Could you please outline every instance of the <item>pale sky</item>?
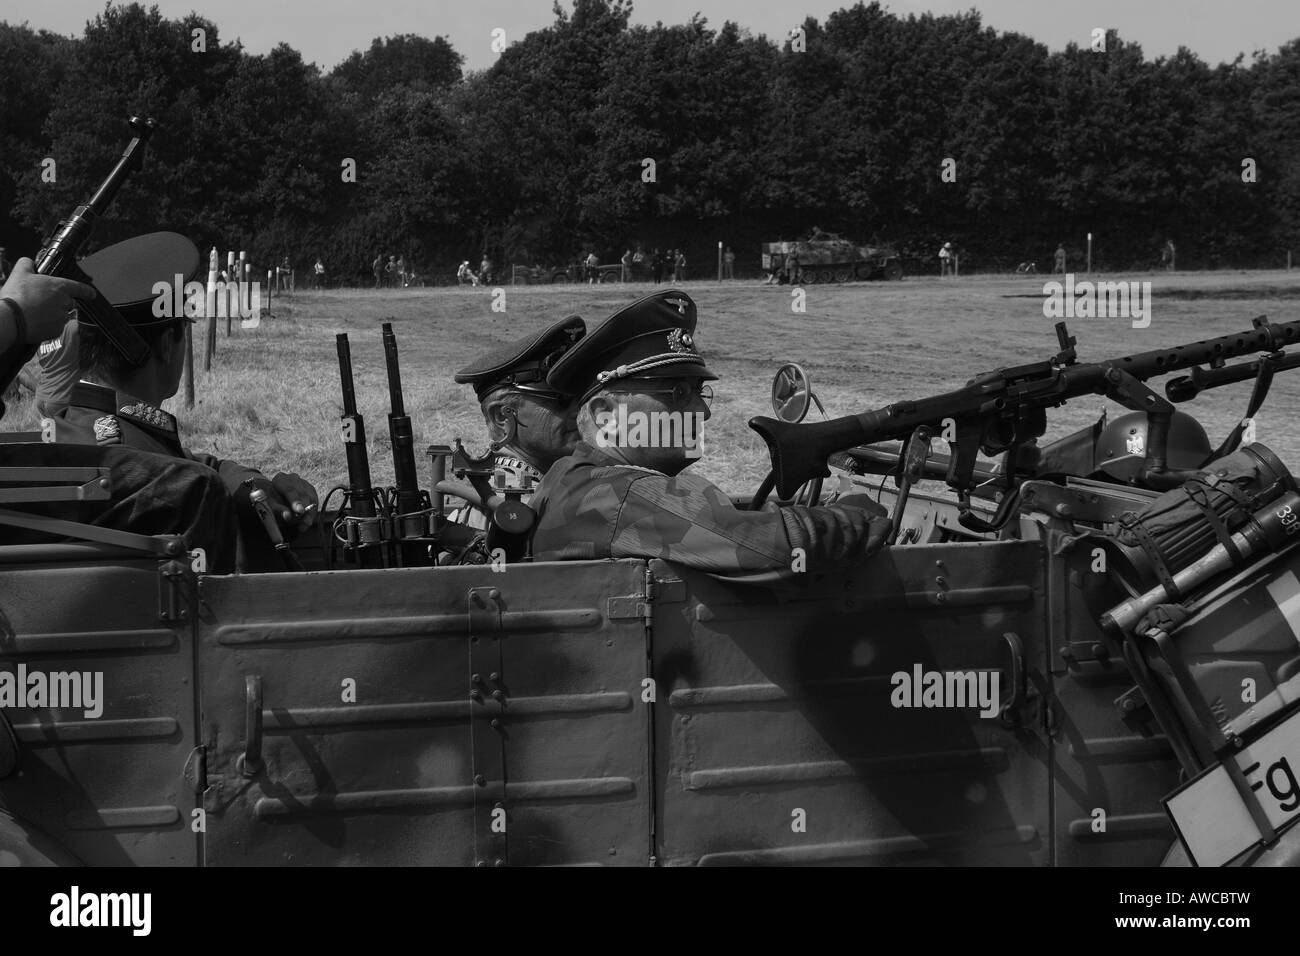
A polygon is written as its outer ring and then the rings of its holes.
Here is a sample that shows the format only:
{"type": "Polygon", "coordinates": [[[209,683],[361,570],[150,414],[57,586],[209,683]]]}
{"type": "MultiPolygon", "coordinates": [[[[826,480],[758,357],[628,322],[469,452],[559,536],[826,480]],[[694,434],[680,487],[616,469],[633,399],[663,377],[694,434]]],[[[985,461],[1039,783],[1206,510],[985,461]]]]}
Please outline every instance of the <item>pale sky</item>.
{"type": "MultiPolygon", "coordinates": [[[[177,18],[195,10],[218,25],[223,40],[239,37],[250,52],[264,53],[283,40],[327,71],[356,49],[366,49],[374,37],[408,33],[447,37],[471,70],[490,66],[497,56],[490,48],[493,28],[503,28],[509,43],[553,22],[552,0],[422,0],[157,0],[156,4],[166,17],[177,18]]],[[[1300,0],[959,0],[890,0],[882,5],[897,15],[928,12],[941,15],[976,8],[987,26],[1024,33],[1057,51],[1071,40],[1085,46],[1094,27],[1116,28],[1125,40],[1139,42],[1148,58],[1174,53],[1182,44],[1213,64],[1261,49],[1274,52],[1280,44],[1300,36],[1300,0]]],[[[807,14],[824,23],[830,11],[854,5],[843,0],[642,0],[634,5],[633,23],[682,23],[699,11],[715,29],[730,18],[755,34],[781,37],[807,14]]],[[[87,20],[104,9],[104,0],[0,0],[0,20],[79,37],[87,20]]]]}

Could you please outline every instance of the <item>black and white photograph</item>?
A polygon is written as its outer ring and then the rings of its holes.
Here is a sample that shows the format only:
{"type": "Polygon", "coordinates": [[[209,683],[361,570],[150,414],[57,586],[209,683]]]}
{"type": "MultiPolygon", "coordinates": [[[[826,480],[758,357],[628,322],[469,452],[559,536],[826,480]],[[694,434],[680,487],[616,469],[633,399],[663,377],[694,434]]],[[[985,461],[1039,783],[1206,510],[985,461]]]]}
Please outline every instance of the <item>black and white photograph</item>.
{"type": "Polygon", "coordinates": [[[1088,923],[1108,940],[1179,928],[1228,941],[1269,921],[1251,870],[1300,866],[1300,143],[1300,6],[1286,0],[871,0],[500,0],[0,2],[0,866],[84,868],[85,877],[44,876],[23,923],[159,937],[170,877],[257,896],[310,871],[409,868],[946,868],[988,908],[1061,870],[1091,874],[1088,923]]]}

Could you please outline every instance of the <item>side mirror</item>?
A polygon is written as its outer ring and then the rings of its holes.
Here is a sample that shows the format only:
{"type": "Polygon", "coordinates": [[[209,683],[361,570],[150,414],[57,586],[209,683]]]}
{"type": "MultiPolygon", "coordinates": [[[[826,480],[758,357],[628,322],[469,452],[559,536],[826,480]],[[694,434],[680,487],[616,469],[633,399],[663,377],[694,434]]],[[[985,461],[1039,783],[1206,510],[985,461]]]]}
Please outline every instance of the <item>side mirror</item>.
{"type": "Polygon", "coordinates": [[[808,375],[800,365],[788,362],[780,367],[774,377],[771,393],[771,402],[775,417],[782,422],[793,424],[801,422],[805,418],[814,399],[808,375]]]}

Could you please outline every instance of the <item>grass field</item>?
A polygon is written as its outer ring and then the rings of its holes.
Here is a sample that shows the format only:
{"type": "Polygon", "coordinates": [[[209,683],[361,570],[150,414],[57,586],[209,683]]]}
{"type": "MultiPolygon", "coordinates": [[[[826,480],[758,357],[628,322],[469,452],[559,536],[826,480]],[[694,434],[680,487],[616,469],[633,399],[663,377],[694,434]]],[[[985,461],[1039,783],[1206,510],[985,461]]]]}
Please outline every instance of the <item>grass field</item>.
{"type": "MultiPolygon", "coordinates": [[[[366,415],[374,482],[391,483],[392,464],[387,432],[388,399],[380,325],[392,321],[399,345],[407,411],[413,418],[418,450],[460,435],[474,452],[485,448],[481,418],[470,389],[452,383],[452,374],[480,353],[573,312],[592,324],[651,289],[644,285],[505,287],[505,312],[492,312],[492,289],[347,290],[303,292],[277,299],[257,330],[236,329],[228,339],[221,320],[213,372],[202,372],[202,320],[196,327],[196,406],[186,411],[179,395],[166,406],[180,418],[187,447],[276,471],[297,471],[323,490],[346,481],[346,468],[337,425],[341,407],[334,334],[349,332],[360,412],[366,415]]],[[[780,362],[797,361],[806,368],[829,415],[844,415],[957,387],[978,372],[1045,358],[1057,350],[1052,321],[1042,315],[1044,278],[1040,277],[909,278],[901,282],[806,287],[806,313],[793,313],[790,288],[749,283],[686,282],[683,287],[699,305],[697,344],[720,379],[698,471],[733,492],[750,491],[767,471],[766,449],[745,423],[752,415],[767,414],[771,376],[780,362]]],[[[1111,280],[1151,280],[1153,298],[1151,326],[1134,330],[1127,319],[1080,318],[1070,321],[1081,361],[1098,360],[1247,329],[1252,317],[1266,313],[1273,322],[1300,320],[1300,271],[1106,276],[1111,280]]],[[[1276,380],[1257,426],[1258,438],[1300,471],[1300,374],[1286,372],[1276,380]]],[[[1216,445],[1245,410],[1250,384],[1217,389],[1185,407],[1200,418],[1216,445]]],[[[1098,395],[1049,412],[1049,438],[1094,420],[1105,402],[1098,395]]],[[[29,400],[13,405],[2,426],[15,431],[39,427],[29,400]]]]}

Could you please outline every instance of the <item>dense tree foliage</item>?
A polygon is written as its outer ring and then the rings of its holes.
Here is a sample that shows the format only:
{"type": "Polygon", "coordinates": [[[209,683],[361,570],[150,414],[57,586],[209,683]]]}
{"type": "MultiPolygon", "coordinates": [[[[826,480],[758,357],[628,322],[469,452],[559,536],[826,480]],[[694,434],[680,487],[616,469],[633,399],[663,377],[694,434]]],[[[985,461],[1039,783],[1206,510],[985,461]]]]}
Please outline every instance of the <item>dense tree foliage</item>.
{"type": "Polygon", "coordinates": [[[153,227],[183,230],[203,245],[247,247],[264,264],[288,255],[304,266],[321,255],[333,276],[364,276],[374,255],[404,255],[426,272],[444,272],[462,258],[559,264],[593,248],[607,262],[631,247],[683,247],[692,263],[711,263],[719,239],[736,247],[742,268],[756,268],[759,242],[822,230],[863,241],[890,242],[927,261],[945,239],[959,244],[966,268],[1002,269],[1029,258],[1046,267],[1059,241],[1078,259],[1089,231],[1100,268],[1151,266],[1166,238],[1176,241],[1180,267],[1283,264],[1288,248],[1300,250],[1300,39],[1250,60],[1210,66],[1185,49],[1153,61],[1112,30],[1101,52],[1086,43],[1055,52],[1021,35],[984,28],[978,13],[897,17],[873,1],[805,22],[794,37],[755,37],[734,23],[631,26],[629,0],[573,0],[550,25],[508,46],[490,69],[462,74],[463,57],[444,39],[408,35],[376,39],[325,75],[286,43],[261,56],[221,42],[216,25],[196,14],[174,21],[138,4],[107,6],[76,41],[0,23],[0,242],[25,253],[103,177],[126,139],[125,116],[145,112],[161,122],[145,168],[123,192],[97,239],[108,241],[153,227]],[[53,182],[41,161],[57,164],[53,182]]]}

